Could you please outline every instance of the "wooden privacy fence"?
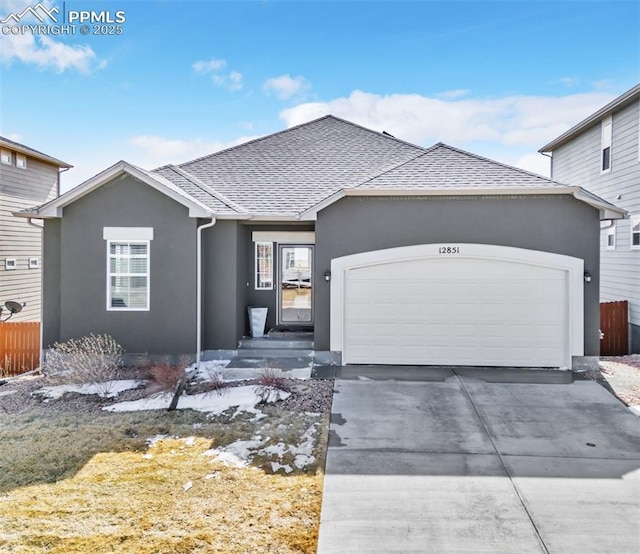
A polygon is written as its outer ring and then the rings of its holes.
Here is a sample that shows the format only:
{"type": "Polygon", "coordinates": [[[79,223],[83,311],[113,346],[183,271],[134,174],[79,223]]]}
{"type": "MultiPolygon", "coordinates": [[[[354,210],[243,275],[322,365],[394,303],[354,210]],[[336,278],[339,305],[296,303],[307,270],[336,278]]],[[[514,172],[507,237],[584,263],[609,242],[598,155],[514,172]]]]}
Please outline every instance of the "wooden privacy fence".
{"type": "Polygon", "coordinates": [[[40,322],[6,322],[0,324],[0,374],[11,375],[19,374],[37,368],[40,362],[40,322]]]}
{"type": "Polygon", "coordinates": [[[600,355],[605,356],[615,356],[628,354],[628,301],[623,301],[600,303],[600,328],[602,335],[600,342],[600,355]]]}

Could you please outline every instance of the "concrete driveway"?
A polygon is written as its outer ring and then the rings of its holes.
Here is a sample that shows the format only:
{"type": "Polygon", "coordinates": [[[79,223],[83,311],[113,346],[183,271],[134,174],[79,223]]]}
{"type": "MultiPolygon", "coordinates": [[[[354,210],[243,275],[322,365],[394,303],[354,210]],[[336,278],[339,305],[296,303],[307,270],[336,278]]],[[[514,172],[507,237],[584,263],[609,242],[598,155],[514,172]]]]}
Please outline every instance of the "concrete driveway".
{"type": "Polygon", "coordinates": [[[597,383],[590,381],[575,381],[569,372],[510,370],[438,369],[389,367],[346,369],[336,381],[320,530],[318,553],[378,552],[467,553],[639,554],[640,550],[640,419],[597,383]]]}

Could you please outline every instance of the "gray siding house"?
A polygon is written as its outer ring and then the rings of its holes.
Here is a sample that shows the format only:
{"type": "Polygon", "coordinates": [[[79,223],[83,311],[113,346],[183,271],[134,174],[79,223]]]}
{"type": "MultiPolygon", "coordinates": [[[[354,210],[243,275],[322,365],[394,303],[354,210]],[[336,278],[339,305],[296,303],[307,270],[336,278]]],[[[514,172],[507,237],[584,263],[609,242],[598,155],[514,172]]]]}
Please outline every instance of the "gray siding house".
{"type": "Polygon", "coordinates": [[[628,300],[631,343],[632,352],[640,353],[640,85],[639,84],[540,149],[541,153],[550,153],[552,157],[552,178],[559,181],[580,186],[628,211],[628,219],[604,221],[601,227],[601,261],[600,298],[602,302],[628,300]]]}
{"type": "Polygon", "coordinates": [[[44,346],[91,332],[110,332],[129,352],[186,353],[234,350],[248,330],[247,306],[268,307],[267,328],[313,330],[316,353],[352,364],[389,364],[569,367],[585,356],[598,356],[599,221],[622,217],[623,211],[580,188],[569,186],[439,143],[426,149],[329,115],[317,120],[176,166],[168,165],[149,172],[121,161],[59,198],[19,215],[44,219],[44,346]]]}
{"type": "Polygon", "coordinates": [[[29,225],[27,220],[14,218],[11,213],[50,201],[59,195],[59,174],[61,169],[70,169],[71,165],[6,138],[0,136],[0,305],[9,300],[26,302],[25,308],[18,314],[12,317],[12,321],[39,321],[41,313],[41,285],[42,229],[29,225]]]}

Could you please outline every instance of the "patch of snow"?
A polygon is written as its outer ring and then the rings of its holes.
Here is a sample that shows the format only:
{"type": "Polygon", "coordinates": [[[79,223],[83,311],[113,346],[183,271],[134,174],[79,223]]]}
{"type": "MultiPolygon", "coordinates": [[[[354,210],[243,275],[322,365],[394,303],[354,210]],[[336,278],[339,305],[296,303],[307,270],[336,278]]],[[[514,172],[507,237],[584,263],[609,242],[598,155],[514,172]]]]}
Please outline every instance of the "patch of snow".
{"type": "Polygon", "coordinates": [[[299,469],[304,469],[316,461],[315,457],[311,455],[299,454],[294,458],[293,463],[295,467],[299,469]]]}
{"type": "Polygon", "coordinates": [[[213,457],[213,461],[222,463],[225,465],[241,468],[247,467],[250,461],[252,456],[259,447],[263,445],[265,441],[261,436],[255,436],[250,440],[239,440],[223,447],[211,449],[204,452],[203,455],[213,457]]]}
{"type": "Polygon", "coordinates": [[[220,451],[215,457],[213,461],[219,462],[226,466],[229,466],[239,468],[246,468],[250,462],[247,460],[245,460],[230,452],[220,451]]]}
{"type": "Polygon", "coordinates": [[[145,454],[141,456],[143,457],[141,458],[146,459],[153,459],[153,455],[148,453],[145,454]]]}
{"type": "Polygon", "coordinates": [[[262,402],[267,403],[274,403],[287,398],[291,395],[290,393],[274,387],[262,387],[262,394],[260,394],[260,398],[262,402]]]}
{"type": "Polygon", "coordinates": [[[629,406],[629,408],[635,415],[640,416],[640,405],[631,405],[633,406],[629,406]]]}
{"type": "Polygon", "coordinates": [[[191,436],[184,439],[183,440],[183,441],[187,447],[188,445],[189,447],[194,446],[195,442],[195,437],[191,436]]]}
{"type": "Polygon", "coordinates": [[[193,487],[193,485],[192,481],[188,481],[188,482],[184,484],[183,489],[185,493],[193,487]]]}
{"type": "Polygon", "coordinates": [[[214,479],[221,479],[221,476],[219,472],[217,471],[206,475],[205,476],[204,478],[207,480],[214,479]]]}
{"type": "Polygon", "coordinates": [[[149,397],[137,400],[118,403],[108,406],[101,408],[106,411],[116,412],[127,411],[155,410],[168,408],[174,394],[165,392],[153,395],[149,397]]]}
{"type": "Polygon", "coordinates": [[[282,442],[276,443],[278,444],[268,446],[260,451],[261,453],[273,455],[277,455],[281,459],[285,452],[288,450],[286,445],[282,442]]]}
{"type": "Polygon", "coordinates": [[[283,469],[286,474],[290,473],[294,470],[288,464],[284,465],[280,464],[277,462],[271,461],[273,462],[270,462],[273,473],[277,473],[280,469],[283,469]]]}
{"type": "Polygon", "coordinates": [[[186,368],[186,373],[193,379],[201,381],[206,381],[211,380],[212,374],[222,371],[230,362],[230,360],[212,360],[208,361],[202,361],[197,369],[195,363],[186,368]]]}
{"type": "Polygon", "coordinates": [[[359,374],[358,378],[359,380],[364,381],[371,381],[372,379],[365,376],[360,376],[359,374]]]}
{"type": "Polygon", "coordinates": [[[152,437],[147,438],[145,442],[149,448],[153,447],[160,441],[167,438],[171,438],[169,435],[159,434],[152,437]]]}
{"type": "MultiPolygon", "coordinates": [[[[258,378],[265,369],[261,367],[249,368],[226,368],[231,360],[213,360],[211,361],[201,362],[197,372],[195,364],[190,365],[186,370],[191,379],[197,381],[208,381],[215,380],[219,378],[224,381],[235,381],[252,380],[258,378]]],[[[281,369],[282,375],[287,378],[305,380],[310,379],[312,371],[313,363],[311,360],[308,365],[304,367],[288,369],[281,369]]],[[[252,363],[257,364],[264,360],[258,359],[244,358],[243,362],[251,364],[252,363]]]]}
{"type": "MultiPolygon", "coordinates": [[[[194,395],[184,395],[179,398],[177,409],[190,409],[211,414],[220,414],[231,408],[237,408],[232,417],[236,417],[240,413],[245,412],[254,414],[252,421],[256,421],[266,416],[255,406],[262,400],[256,394],[253,386],[244,386],[227,388],[224,395],[216,394],[216,392],[202,393],[194,395]]],[[[161,393],[150,397],[132,401],[117,403],[103,408],[103,410],[116,412],[164,409],[168,407],[172,397],[172,393],[161,393]]]]}
{"type": "Polygon", "coordinates": [[[104,398],[112,398],[117,397],[120,392],[140,387],[144,382],[135,380],[115,380],[106,382],[74,385],[60,385],[45,387],[33,392],[49,399],[58,399],[67,393],[73,392],[85,395],[98,395],[104,398]]]}

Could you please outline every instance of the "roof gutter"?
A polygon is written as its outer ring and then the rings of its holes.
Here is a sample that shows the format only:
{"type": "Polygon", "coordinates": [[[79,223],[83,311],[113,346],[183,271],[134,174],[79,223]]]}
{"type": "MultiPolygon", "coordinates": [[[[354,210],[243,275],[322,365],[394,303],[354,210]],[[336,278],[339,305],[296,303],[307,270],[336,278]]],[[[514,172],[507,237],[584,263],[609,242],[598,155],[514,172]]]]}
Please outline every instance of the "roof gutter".
{"type": "Polygon", "coordinates": [[[200,368],[202,348],[202,231],[214,226],[216,222],[216,218],[212,216],[210,222],[197,227],[197,264],[196,297],[197,306],[196,307],[196,338],[197,342],[196,347],[196,372],[200,368]]]}

